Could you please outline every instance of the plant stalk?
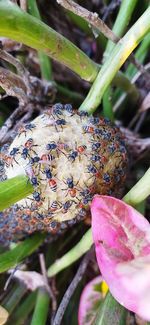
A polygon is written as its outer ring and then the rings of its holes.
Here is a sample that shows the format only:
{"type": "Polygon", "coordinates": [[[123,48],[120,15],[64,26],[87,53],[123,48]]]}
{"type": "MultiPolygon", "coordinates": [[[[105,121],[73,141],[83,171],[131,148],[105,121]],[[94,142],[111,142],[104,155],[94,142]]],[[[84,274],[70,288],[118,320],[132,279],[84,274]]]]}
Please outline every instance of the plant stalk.
{"type": "Polygon", "coordinates": [[[46,323],[47,318],[48,314],[49,308],[50,297],[47,291],[43,288],[39,288],[37,295],[37,298],[35,307],[31,323],[31,325],[45,325],[46,323]]]}
{"type": "Polygon", "coordinates": [[[85,100],[80,107],[80,111],[85,111],[91,114],[95,111],[101,102],[102,97],[105,91],[112,81],[117,72],[132,52],[137,46],[144,37],[150,30],[150,6],[126,34],[118,43],[114,48],[111,54],[102,67],[95,81],[92,86],[88,95],[85,100]]]}
{"type": "MultiPolygon", "coordinates": [[[[113,31],[119,38],[122,37],[123,34],[128,24],[132,14],[137,2],[137,0],[123,0],[121,4],[120,9],[113,27],[113,31]]],[[[111,96],[112,92],[111,87],[112,86],[108,87],[104,94],[103,99],[103,115],[109,118],[113,121],[114,119],[113,106],[111,100],[111,96]]],[[[105,52],[104,51],[103,61],[107,60],[107,58],[111,52],[114,47],[114,44],[113,44],[110,39],[107,44],[105,52]]],[[[136,95],[136,99],[137,101],[137,97],[136,95]]]]}
{"type": "Polygon", "coordinates": [[[60,62],[69,68],[76,73],[82,78],[87,81],[92,82],[95,78],[98,72],[99,68],[97,64],[93,62],[90,58],[71,42],[38,19],[23,11],[18,6],[14,4],[10,1],[0,0],[0,36],[8,37],[38,50],[43,51],[47,55],[60,62]]]}
{"type": "MultiPolygon", "coordinates": [[[[51,80],[52,78],[52,69],[50,60],[48,56],[44,53],[40,51],[39,50],[38,54],[40,66],[42,78],[46,80],[51,80]]],[[[35,17],[41,20],[41,16],[37,5],[36,0],[28,0],[28,9],[30,14],[35,17]]]]}

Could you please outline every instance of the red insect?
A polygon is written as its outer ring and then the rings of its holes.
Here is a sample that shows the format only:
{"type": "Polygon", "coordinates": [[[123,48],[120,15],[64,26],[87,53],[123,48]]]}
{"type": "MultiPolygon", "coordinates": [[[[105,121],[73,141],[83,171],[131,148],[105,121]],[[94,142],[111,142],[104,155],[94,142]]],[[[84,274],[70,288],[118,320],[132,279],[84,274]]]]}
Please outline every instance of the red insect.
{"type": "Polygon", "coordinates": [[[57,191],[57,184],[55,180],[54,179],[50,179],[48,182],[49,185],[52,191],[55,192],[57,191]]]}
{"type": "Polygon", "coordinates": [[[40,158],[39,163],[44,164],[51,165],[52,160],[56,159],[54,158],[56,157],[50,154],[43,154],[40,158]]]}
{"type": "Polygon", "coordinates": [[[38,146],[37,145],[33,145],[33,139],[31,138],[29,138],[24,145],[25,148],[30,149],[34,146],[38,146]]]}
{"type": "Polygon", "coordinates": [[[14,161],[13,157],[4,155],[2,158],[7,167],[9,167],[11,165],[13,168],[13,161],[14,161]]]}
{"type": "Polygon", "coordinates": [[[78,146],[77,149],[77,150],[79,154],[83,154],[87,148],[87,146],[83,145],[82,146],[78,146]]]}
{"type": "Polygon", "coordinates": [[[72,197],[76,197],[77,191],[75,188],[70,189],[68,190],[68,194],[72,197]]]}
{"type": "Polygon", "coordinates": [[[94,133],[94,127],[92,127],[88,125],[87,126],[83,126],[84,133],[90,133],[90,134],[94,133]]]}

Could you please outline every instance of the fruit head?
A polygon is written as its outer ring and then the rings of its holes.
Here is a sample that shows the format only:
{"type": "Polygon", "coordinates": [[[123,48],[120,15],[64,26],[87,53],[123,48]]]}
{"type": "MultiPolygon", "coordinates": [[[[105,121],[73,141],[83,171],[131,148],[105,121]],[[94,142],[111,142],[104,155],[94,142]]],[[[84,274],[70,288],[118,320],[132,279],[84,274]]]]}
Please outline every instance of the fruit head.
{"type": "Polygon", "coordinates": [[[127,156],[123,138],[118,128],[112,125],[108,119],[90,116],[83,112],[78,113],[73,110],[70,104],[63,105],[58,103],[53,106],[31,122],[20,128],[16,137],[10,146],[4,160],[5,166],[5,173],[8,179],[21,174],[26,174],[32,184],[34,189],[33,194],[22,200],[10,208],[1,213],[0,220],[0,238],[5,231],[8,239],[20,238],[36,231],[42,231],[53,232],[59,229],[63,229],[86,217],[89,213],[89,209],[92,198],[95,193],[101,194],[114,195],[118,194],[125,178],[125,174],[127,162],[127,156]]]}

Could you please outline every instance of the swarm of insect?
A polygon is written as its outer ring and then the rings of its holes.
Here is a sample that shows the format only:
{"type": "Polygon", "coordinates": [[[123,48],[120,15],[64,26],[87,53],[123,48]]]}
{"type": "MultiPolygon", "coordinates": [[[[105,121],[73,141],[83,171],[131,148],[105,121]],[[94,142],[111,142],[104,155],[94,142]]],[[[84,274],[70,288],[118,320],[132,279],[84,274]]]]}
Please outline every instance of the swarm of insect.
{"type": "Polygon", "coordinates": [[[118,128],[112,125],[108,119],[96,117],[88,117],[87,114],[75,112],[70,104],[63,105],[59,103],[54,105],[39,116],[32,122],[19,129],[18,134],[6,152],[1,154],[1,160],[5,168],[5,175],[9,178],[22,174],[26,174],[33,187],[33,194],[26,198],[20,201],[12,207],[0,214],[0,241],[4,241],[4,237],[10,240],[23,237],[36,231],[56,232],[85,218],[89,213],[89,208],[92,198],[95,193],[110,195],[111,194],[117,195],[125,178],[127,162],[127,155],[124,140],[118,128]]]}

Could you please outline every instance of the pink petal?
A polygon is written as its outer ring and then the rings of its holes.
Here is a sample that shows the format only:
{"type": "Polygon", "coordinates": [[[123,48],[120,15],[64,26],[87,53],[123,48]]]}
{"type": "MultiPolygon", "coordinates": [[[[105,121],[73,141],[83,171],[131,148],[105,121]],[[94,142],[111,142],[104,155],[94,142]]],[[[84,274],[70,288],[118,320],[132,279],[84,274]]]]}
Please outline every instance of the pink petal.
{"type": "Polygon", "coordinates": [[[93,200],[91,205],[92,219],[92,227],[93,237],[96,248],[96,254],[98,263],[103,277],[107,283],[112,294],[119,303],[123,305],[128,309],[138,314],[147,320],[150,320],[150,225],[146,219],[132,207],[120,200],[112,197],[96,195],[93,200]]]}
{"type": "Polygon", "coordinates": [[[94,290],[96,285],[100,285],[101,281],[102,283],[102,277],[100,276],[98,276],[95,278],[86,285],[82,292],[80,299],[78,315],[78,325],[92,325],[96,315],[95,304],[97,304],[102,298],[102,294],[98,291],[94,290]]]}

